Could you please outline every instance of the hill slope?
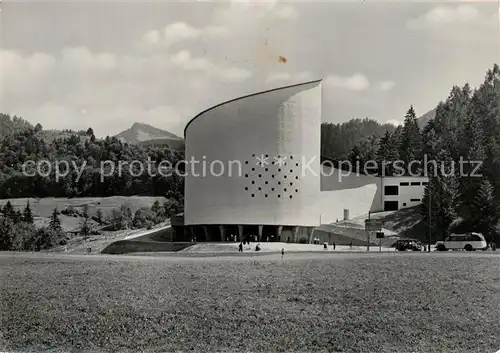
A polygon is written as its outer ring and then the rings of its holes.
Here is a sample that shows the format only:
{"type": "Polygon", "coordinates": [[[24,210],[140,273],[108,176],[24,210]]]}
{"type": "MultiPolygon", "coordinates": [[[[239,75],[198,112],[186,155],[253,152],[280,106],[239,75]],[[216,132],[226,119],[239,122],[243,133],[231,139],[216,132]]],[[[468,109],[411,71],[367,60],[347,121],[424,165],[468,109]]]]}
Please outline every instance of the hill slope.
{"type": "Polygon", "coordinates": [[[430,120],[434,119],[436,114],[436,109],[433,109],[423,115],[417,119],[417,122],[420,128],[420,129],[424,129],[427,124],[430,120]]]}
{"type": "Polygon", "coordinates": [[[170,132],[142,123],[134,123],[131,128],[124,131],[114,136],[124,142],[131,144],[158,144],[167,145],[173,148],[177,146],[183,142],[182,138],[170,132]]]}

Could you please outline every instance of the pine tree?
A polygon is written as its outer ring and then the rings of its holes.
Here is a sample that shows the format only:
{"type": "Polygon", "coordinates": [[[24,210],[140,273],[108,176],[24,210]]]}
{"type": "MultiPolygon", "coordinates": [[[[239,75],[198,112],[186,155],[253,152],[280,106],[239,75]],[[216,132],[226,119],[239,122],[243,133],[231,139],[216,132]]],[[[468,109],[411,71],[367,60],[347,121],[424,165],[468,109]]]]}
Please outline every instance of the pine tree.
{"type": "Polygon", "coordinates": [[[9,219],[14,220],[15,218],[15,210],[10,201],[7,201],[2,211],[4,215],[4,217],[9,219]]]}
{"type": "Polygon", "coordinates": [[[11,219],[9,218],[1,218],[0,221],[0,250],[3,251],[7,251],[12,249],[12,229],[14,225],[11,219]]]}
{"type": "Polygon", "coordinates": [[[58,232],[62,231],[61,223],[59,217],[59,213],[57,209],[58,208],[55,208],[52,213],[49,225],[49,228],[53,230],[58,232]]]}
{"type": "Polygon", "coordinates": [[[405,117],[404,123],[401,134],[401,138],[399,148],[399,153],[400,159],[404,162],[406,166],[411,162],[415,160],[420,160],[420,155],[422,148],[422,139],[420,129],[417,122],[415,112],[413,106],[411,106],[407,113],[405,117]]]}
{"type": "Polygon", "coordinates": [[[460,197],[458,178],[456,174],[456,169],[453,165],[448,153],[442,151],[438,153],[438,159],[441,163],[436,170],[430,167],[429,182],[425,189],[422,201],[421,211],[425,221],[429,223],[429,196],[430,198],[431,215],[430,215],[432,235],[431,241],[443,240],[447,234],[451,224],[458,217],[457,209],[459,205],[458,201],[460,197]]]}
{"type": "Polygon", "coordinates": [[[17,224],[23,221],[23,215],[19,209],[17,209],[16,211],[15,209],[13,216],[12,221],[13,219],[14,224],[17,224]]]}
{"type": "Polygon", "coordinates": [[[496,238],[495,232],[497,223],[499,222],[500,218],[499,210],[494,195],[494,190],[492,185],[487,179],[483,179],[476,196],[473,201],[471,207],[471,213],[467,223],[474,227],[478,231],[484,234],[487,238],[490,241],[496,238]]]}
{"type": "Polygon", "coordinates": [[[89,221],[89,216],[88,207],[86,204],[83,208],[83,218],[81,226],[81,233],[84,237],[85,241],[89,235],[91,231],[91,229],[89,221]]]}
{"type": "Polygon", "coordinates": [[[389,176],[393,174],[393,169],[391,163],[393,163],[398,159],[397,146],[394,139],[394,134],[392,134],[388,131],[386,131],[383,137],[380,139],[379,146],[376,156],[377,163],[379,168],[379,173],[382,173],[383,176],[389,176]]]}
{"type": "Polygon", "coordinates": [[[34,217],[33,217],[29,202],[30,201],[28,201],[23,213],[23,222],[29,223],[30,224],[34,224],[34,217]]]}

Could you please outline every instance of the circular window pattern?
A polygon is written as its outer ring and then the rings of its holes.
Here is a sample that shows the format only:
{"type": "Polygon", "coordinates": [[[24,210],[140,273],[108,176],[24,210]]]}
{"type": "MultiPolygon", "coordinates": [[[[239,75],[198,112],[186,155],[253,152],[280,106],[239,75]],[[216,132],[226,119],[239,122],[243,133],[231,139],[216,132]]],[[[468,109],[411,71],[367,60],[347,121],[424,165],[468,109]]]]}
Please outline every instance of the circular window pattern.
{"type": "Polygon", "coordinates": [[[262,190],[260,186],[258,189],[260,192],[262,190]]]}
{"type": "Polygon", "coordinates": [[[245,174],[245,177],[248,178],[248,174],[245,174]]]}
{"type": "Polygon", "coordinates": [[[274,191],[274,188],[271,188],[271,191],[274,191]]]}
{"type": "Polygon", "coordinates": [[[246,161],[245,160],[245,164],[248,164],[250,162],[246,161]]]}
{"type": "Polygon", "coordinates": [[[273,178],[276,176],[272,175],[270,176],[273,178]]]}
{"type": "Polygon", "coordinates": [[[252,181],[252,184],[255,184],[255,181],[252,181]]]}
{"type": "Polygon", "coordinates": [[[298,192],[300,190],[296,189],[295,188],[295,192],[298,192]]]}
{"type": "Polygon", "coordinates": [[[297,168],[299,165],[299,163],[296,163],[297,168]]]}
{"type": "Polygon", "coordinates": [[[266,173],[268,170],[268,168],[265,168],[266,173]]]}
{"type": "Polygon", "coordinates": [[[284,188],[284,192],[287,192],[287,190],[288,189],[284,188]]]}
{"type": "Polygon", "coordinates": [[[282,196],[278,194],[279,195],[277,195],[279,199],[280,197],[282,196]]]}
{"type": "Polygon", "coordinates": [[[255,197],[255,194],[252,194],[251,197],[255,197]]]}
{"type": "Polygon", "coordinates": [[[266,186],[268,183],[268,181],[265,181],[266,186]]]}
{"type": "Polygon", "coordinates": [[[259,174],[259,178],[263,177],[262,176],[262,174],[259,174]]]}
{"type": "Polygon", "coordinates": [[[292,195],[290,195],[289,198],[292,199],[292,195]]]}
{"type": "Polygon", "coordinates": [[[284,178],[287,179],[287,175],[284,175],[284,178]]]}
{"type": "Polygon", "coordinates": [[[278,181],[278,185],[281,185],[281,183],[282,182],[278,181]]]}
{"type": "Polygon", "coordinates": [[[290,170],[290,173],[293,173],[293,170],[290,170]]]}
{"type": "Polygon", "coordinates": [[[297,175],[295,178],[297,181],[299,179],[297,175]]]}
{"type": "Polygon", "coordinates": [[[252,171],[255,171],[255,168],[252,168],[252,171]]]}
{"type": "Polygon", "coordinates": [[[294,185],[293,184],[293,182],[290,182],[290,186],[294,185]]]}
{"type": "Polygon", "coordinates": [[[246,192],[248,189],[248,187],[245,187],[246,192]]]}
{"type": "Polygon", "coordinates": [[[281,169],[279,167],[278,172],[281,172],[281,169]]]}
{"type": "Polygon", "coordinates": [[[290,159],[293,159],[293,156],[290,156],[290,159]]]}
{"type": "Polygon", "coordinates": [[[268,196],[266,193],[265,195],[266,199],[268,196]]]}

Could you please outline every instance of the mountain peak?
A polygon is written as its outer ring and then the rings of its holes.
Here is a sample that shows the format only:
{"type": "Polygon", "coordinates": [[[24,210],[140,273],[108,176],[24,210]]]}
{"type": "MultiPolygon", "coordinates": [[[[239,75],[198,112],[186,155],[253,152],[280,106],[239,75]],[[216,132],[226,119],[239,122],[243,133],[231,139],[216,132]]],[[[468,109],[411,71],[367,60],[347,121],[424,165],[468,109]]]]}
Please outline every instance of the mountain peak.
{"type": "Polygon", "coordinates": [[[147,124],[138,122],[134,122],[132,126],[128,129],[114,136],[126,143],[134,144],[145,143],[152,142],[152,143],[156,141],[161,144],[170,145],[170,142],[177,144],[184,139],[168,131],[157,128],[147,124]]]}

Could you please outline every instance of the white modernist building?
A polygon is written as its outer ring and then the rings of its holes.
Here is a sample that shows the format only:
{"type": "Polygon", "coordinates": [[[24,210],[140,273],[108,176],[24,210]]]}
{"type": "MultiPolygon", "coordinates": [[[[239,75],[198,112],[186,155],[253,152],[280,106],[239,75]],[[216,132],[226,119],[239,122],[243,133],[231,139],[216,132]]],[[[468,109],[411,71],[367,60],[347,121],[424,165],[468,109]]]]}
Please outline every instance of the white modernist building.
{"type": "Polygon", "coordinates": [[[419,187],[409,178],[383,178],[354,174],[346,176],[332,166],[321,164],[320,139],[322,96],[321,80],[258,93],[223,103],[200,113],[189,122],[185,128],[186,160],[188,164],[185,181],[185,199],[184,222],[198,238],[210,240],[227,239],[230,234],[242,236],[250,234],[280,240],[296,240],[300,237],[306,237],[315,227],[344,218],[346,211],[352,217],[386,209],[397,209],[417,204],[422,194],[422,180],[418,177],[419,187]]]}

